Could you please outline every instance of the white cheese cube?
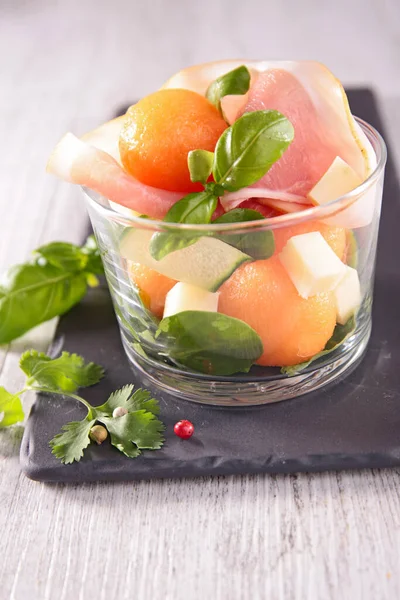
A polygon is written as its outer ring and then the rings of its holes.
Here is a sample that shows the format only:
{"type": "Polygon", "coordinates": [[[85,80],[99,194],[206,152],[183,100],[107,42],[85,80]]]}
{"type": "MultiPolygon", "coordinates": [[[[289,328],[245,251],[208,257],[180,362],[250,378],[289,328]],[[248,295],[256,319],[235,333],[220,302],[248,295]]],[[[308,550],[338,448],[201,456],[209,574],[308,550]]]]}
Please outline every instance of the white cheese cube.
{"type": "Polygon", "coordinates": [[[213,293],[193,285],[181,282],[179,282],[167,293],[165,304],[163,318],[185,311],[191,310],[213,312],[217,312],[218,305],[219,293],[213,293]]]}
{"type": "Polygon", "coordinates": [[[315,204],[320,205],[325,204],[338,198],[348,193],[360,185],[362,181],[358,174],[343,160],[337,156],[327,171],[308,194],[309,199],[315,204]]]}
{"type": "MultiPolygon", "coordinates": [[[[358,187],[362,182],[360,176],[344,161],[340,157],[336,157],[327,171],[308,194],[308,198],[314,205],[323,205],[337,199],[358,187]]],[[[352,229],[366,226],[370,224],[373,218],[374,210],[377,199],[377,190],[375,185],[366,190],[360,195],[346,208],[332,216],[324,219],[326,224],[352,229]]]]}
{"type": "Polygon", "coordinates": [[[361,295],[360,284],[358,274],[356,269],[350,267],[346,267],[345,274],[333,291],[336,305],[337,315],[337,322],[342,325],[346,323],[350,317],[354,315],[361,303],[361,295]]]}
{"type": "Polygon", "coordinates": [[[285,246],[279,256],[281,262],[301,297],[307,298],[316,294],[330,291],[334,289],[344,275],[346,267],[340,260],[323,237],[320,232],[313,232],[291,237],[285,246]]]}

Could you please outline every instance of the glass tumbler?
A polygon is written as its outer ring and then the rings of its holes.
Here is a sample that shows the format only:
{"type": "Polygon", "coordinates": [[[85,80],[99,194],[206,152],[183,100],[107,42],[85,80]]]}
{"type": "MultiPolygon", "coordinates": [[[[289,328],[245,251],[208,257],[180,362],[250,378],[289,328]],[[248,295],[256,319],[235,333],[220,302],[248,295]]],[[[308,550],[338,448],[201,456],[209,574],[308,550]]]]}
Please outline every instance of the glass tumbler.
{"type": "Polygon", "coordinates": [[[370,336],[375,261],[387,148],[379,133],[366,123],[357,119],[376,155],[376,167],[365,182],[351,192],[328,203],[301,211],[252,222],[199,225],[172,224],[131,215],[128,211],[117,210],[109,200],[85,189],[88,210],[100,250],[125,352],[133,369],[140,372],[144,385],[152,384],[181,398],[208,404],[232,406],[269,403],[299,396],[328,384],[354,369],[362,358],[370,336]],[[357,271],[361,297],[357,313],[344,323],[337,323],[332,292],[321,293],[307,299],[300,297],[282,264],[280,253],[291,238],[308,232],[319,232],[341,261],[357,271]],[[153,239],[162,233],[179,248],[156,262],[148,250],[153,239]],[[163,319],[164,304],[167,293],[178,312],[163,319]],[[257,258],[258,247],[270,247],[270,257],[257,258]],[[185,283],[178,295],[171,292],[178,282],[185,283]],[[250,245],[252,249],[251,259],[242,251],[250,245]],[[206,315],[199,307],[209,307],[206,315]],[[196,310],[184,309],[194,305],[196,310]],[[183,240],[181,249],[177,240],[183,240]]]}

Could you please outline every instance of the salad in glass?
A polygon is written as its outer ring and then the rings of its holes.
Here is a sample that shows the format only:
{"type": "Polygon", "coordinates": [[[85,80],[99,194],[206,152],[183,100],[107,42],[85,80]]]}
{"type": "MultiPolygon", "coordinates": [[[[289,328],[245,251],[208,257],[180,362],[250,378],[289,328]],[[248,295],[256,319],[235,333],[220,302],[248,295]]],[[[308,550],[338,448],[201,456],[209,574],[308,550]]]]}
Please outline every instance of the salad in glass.
{"type": "Polygon", "coordinates": [[[382,138],[371,126],[352,116],[343,86],[325,66],[316,62],[258,62],[226,61],[187,68],[172,77],[163,87],[129,108],[126,114],[79,138],[67,132],[49,158],[48,171],[65,180],[82,186],[102,257],[124,346],[131,364],[164,389],[191,400],[229,405],[266,403],[291,397],[319,388],[354,367],[362,357],[370,334],[374,268],[386,152],[382,138]]]}

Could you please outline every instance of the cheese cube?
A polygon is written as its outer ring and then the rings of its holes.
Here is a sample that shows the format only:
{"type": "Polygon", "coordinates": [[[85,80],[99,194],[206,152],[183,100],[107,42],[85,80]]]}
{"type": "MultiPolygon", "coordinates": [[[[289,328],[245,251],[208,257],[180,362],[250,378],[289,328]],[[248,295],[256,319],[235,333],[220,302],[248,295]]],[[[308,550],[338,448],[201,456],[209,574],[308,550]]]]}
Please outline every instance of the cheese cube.
{"type": "Polygon", "coordinates": [[[346,267],[340,260],[323,237],[320,232],[313,232],[291,237],[285,246],[279,256],[281,262],[301,297],[307,298],[316,294],[330,291],[334,289],[344,275],[346,267]]]}
{"type": "Polygon", "coordinates": [[[347,163],[337,156],[334,160],[329,168],[308,194],[309,199],[315,204],[322,205],[334,200],[348,193],[360,185],[362,181],[358,175],[347,163]]]}
{"type": "MultiPolygon", "coordinates": [[[[323,205],[337,199],[358,187],[363,181],[356,172],[344,161],[340,157],[336,157],[331,165],[326,172],[309,193],[308,198],[314,205],[323,205]]],[[[331,217],[324,218],[323,222],[327,224],[352,229],[367,226],[372,222],[374,214],[375,207],[379,202],[378,191],[376,185],[370,187],[357,197],[354,200],[351,204],[331,217]]]]}
{"type": "Polygon", "coordinates": [[[354,315],[361,303],[361,294],[359,278],[356,269],[350,267],[346,267],[345,274],[333,291],[336,305],[337,315],[337,322],[342,325],[346,323],[350,317],[354,315]]]}
{"type": "Polygon", "coordinates": [[[168,317],[181,312],[191,310],[214,312],[217,312],[218,305],[219,293],[213,293],[193,285],[181,282],[178,282],[168,293],[166,297],[164,312],[163,317],[168,317]]]}

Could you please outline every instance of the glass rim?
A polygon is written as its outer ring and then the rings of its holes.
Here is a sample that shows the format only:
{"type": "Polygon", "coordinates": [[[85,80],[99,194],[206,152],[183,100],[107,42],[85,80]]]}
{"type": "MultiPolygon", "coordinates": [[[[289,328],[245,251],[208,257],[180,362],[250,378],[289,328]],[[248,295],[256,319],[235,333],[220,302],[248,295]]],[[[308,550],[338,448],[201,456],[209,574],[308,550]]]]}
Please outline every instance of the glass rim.
{"type": "Polygon", "coordinates": [[[102,211],[103,215],[123,225],[133,227],[155,231],[188,231],[222,233],[238,232],[250,229],[275,229],[292,226],[302,222],[329,218],[348,208],[370,188],[377,182],[385,166],[387,158],[387,147],[381,134],[370,124],[358,117],[354,117],[369,141],[373,140],[375,144],[373,148],[377,159],[376,166],[366,179],[357,187],[351,191],[323,205],[318,205],[299,211],[242,223],[196,224],[168,223],[164,221],[132,215],[128,216],[109,206],[105,206],[100,199],[109,200],[94,191],[82,186],[83,194],[102,211]]]}

